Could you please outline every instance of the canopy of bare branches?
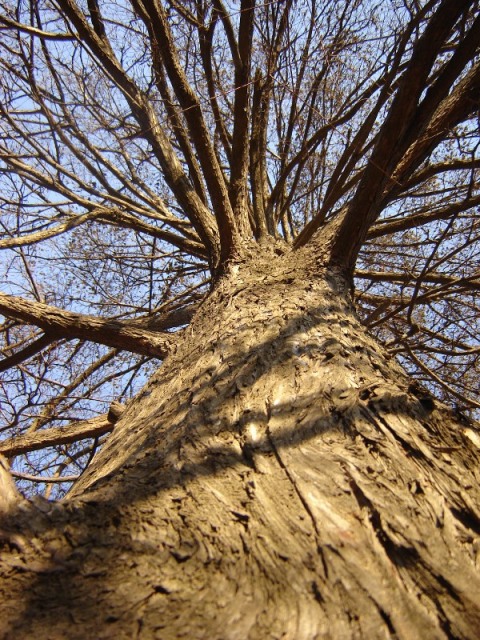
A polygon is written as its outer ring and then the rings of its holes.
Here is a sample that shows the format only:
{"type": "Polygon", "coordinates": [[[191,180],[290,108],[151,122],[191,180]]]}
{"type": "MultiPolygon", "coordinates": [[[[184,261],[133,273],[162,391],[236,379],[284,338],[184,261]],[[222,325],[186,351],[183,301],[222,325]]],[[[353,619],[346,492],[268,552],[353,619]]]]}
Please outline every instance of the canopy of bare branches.
{"type": "Polygon", "coordinates": [[[83,469],[114,425],[115,417],[107,414],[111,401],[128,402],[169,351],[210,287],[245,250],[257,251],[272,237],[282,252],[309,245],[328,246],[328,262],[354,278],[356,306],[365,323],[412,375],[467,416],[480,408],[479,209],[480,18],[477,0],[269,0],[120,0],[0,0],[0,231],[1,323],[0,453],[17,456],[12,466],[23,487],[39,477],[48,477],[47,494],[83,469]]]}

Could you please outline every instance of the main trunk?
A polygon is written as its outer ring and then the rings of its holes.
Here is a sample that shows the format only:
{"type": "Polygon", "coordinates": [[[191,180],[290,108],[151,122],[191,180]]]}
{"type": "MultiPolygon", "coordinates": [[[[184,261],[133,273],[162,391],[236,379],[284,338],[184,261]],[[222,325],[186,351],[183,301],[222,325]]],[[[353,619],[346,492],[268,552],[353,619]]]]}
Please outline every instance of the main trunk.
{"type": "Polygon", "coordinates": [[[449,411],[415,386],[365,331],[355,315],[342,279],[332,272],[310,271],[308,255],[297,252],[295,260],[267,253],[237,264],[218,284],[180,340],[178,347],[123,415],[109,441],[62,505],[36,501],[22,503],[3,527],[4,548],[1,555],[0,626],[6,638],[135,638],[288,639],[341,638],[476,638],[480,627],[480,581],[476,557],[480,524],[479,457],[466,426],[457,422],[449,411]]]}

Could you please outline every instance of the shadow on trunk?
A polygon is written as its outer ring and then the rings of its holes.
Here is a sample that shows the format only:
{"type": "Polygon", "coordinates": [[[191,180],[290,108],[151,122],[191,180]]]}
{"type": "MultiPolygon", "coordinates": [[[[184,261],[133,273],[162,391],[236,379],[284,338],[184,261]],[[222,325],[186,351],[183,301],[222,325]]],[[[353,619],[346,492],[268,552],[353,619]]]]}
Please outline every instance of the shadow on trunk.
{"type": "Polygon", "coordinates": [[[478,574],[474,572],[476,541],[480,526],[478,493],[475,489],[478,455],[451,412],[416,386],[382,351],[356,319],[350,302],[328,281],[310,281],[282,272],[259,283],[236,277],[235,286],[223,283],[203,305],[178,348],[121,417],[109,441],[63,503],[24,502],[12,521],[3,525],[7,546],[2,560],[6,598],[20,604],[3,615],[6,637],[55,637],[261,638],[370,637],[472,638],[480,625],[478,574]]]}

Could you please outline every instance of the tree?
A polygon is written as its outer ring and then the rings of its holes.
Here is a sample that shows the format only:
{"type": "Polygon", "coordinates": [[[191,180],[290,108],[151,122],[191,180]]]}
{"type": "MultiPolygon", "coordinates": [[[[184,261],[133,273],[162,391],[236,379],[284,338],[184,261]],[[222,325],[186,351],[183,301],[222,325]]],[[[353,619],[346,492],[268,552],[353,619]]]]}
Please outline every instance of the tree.
{"type": "Polygon", "coordinates": [[[292,2],[139,0],[111,4],[94,0],[2,2],[1,164],[4,291],[0,296],[3,347],[2,432],[0,468],[1,554],[0,620],[5,638],[475,638],[480,627],[480,579],[477,556],[480,516],[478,408],[479,334],[478,208],[480,72],[480,21],[477,2],[457,0],[367,2],[358,0],[292,2]],[[46,496],[34,496],[28,482],[37,482],[46,496]],[[13,474],[30,496],[23,497],[13,483],[13,474]]]}

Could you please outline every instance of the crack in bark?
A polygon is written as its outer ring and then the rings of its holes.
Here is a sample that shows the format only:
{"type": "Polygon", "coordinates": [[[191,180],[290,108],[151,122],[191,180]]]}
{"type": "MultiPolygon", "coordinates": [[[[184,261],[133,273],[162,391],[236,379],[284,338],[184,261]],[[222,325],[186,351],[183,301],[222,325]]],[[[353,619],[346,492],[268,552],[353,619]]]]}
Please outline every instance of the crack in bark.
{"type": "Polygon", "coordinates": [[[480,521],[476,515],[472,511],[468,511],[465,509],[463,509],[452,507],[451,506],[450,511],[452,513],[453,517],[460,521],[465,528],[474,532],[478,535],[480,535],[480,521]]]}
{"type": "Polygon", "coordinates": [[[393,625],[390,617],[386,611],[381,607],[379,605],[376,601],[375,604],[376,605],[379,612],[389,631],[392,636],[392,639],[398,638],[394,625],[393,625]]]}
{"type": "MultiPolygon", "coordinates": [[[[312,523],[317,539],[317,551],[321,561],[325,578],[328,579],[329,575],[329,571],[324,552],[319,543],[320,535],[315,517],[310,507],[306,498],[304,497],[293,476],[288,469],[287,465],[283,461],[279,451],[274,442],[270,428],[267,421],[266,433],[268,441],[279,465],[292,485],[300,501],[308,515],[312,523]]],[[[318,585],[314,582],[315,585],[314,592],[315,599],[320,602],[317,597],[318,585]]]]}
{"type": "MultiPolygon", "coordinates": [[[[402,568],[407,568],[418,577],[412,576],[415,583],[428,582],[430,590],[439,595],[443,592],[464,608],[464,604],[453,584],[426,562],[426,559],[413,546],[409,547],[401,545],[394,541],[382,523],[382,518],[381,514],[356,481],[345,467],[346,472],[350,478],[350,486],[360,508],[369,510],[368,520],[377,539],[386,553],[393,566],[398,568],[398,575],[409,592],[408,586],[405,582],[402,575],[402,568]]],[[[434,598],[430,596],[429,600],[437,611],[439,624],[449,638],[457,638],[462,637],[453,633],[449,618],[441,604],[441,598],[434,598]]],[[[395,629],[388,623],[389,630],[395,634],[395,629]]],[[[379,607],[382,618],[385,612],[379,607]]]]}
{"type": "Polygon", "coordinates": [[[389,432],[402,447],[408,456],[418,459],[428,459],[420,449],[416,448],[410,443],[408,441],[401,437],[399,433],[389,425],[388,421],[384,419],[380,412],[377,409],[374,402],[369,401],[367,407],[375,415],[378,422],[380,424],[389,432]]]}
{"type": "MultiPolygon", "coordinates": [[[[34,589],[48,603],[68,592],[78,597],[64,606],[80,617],[88,606],[90,629],[113,613],[123,622],[110,625],[113,634],[123,623],[136,626],[138,615],[144,618],[140,636],[156,633],[202,638],[204,620],[186,614],[181,620],[176,611],[216,612],[209,621],[210,637],[223,638],[230,632],[244,638],[382,637],[421,638],[474,637],[479,609],[469,590],[478,584],[469,556],[475,542],[455,537],[450,511],[474,512],[478,501],[473,485],[478,453],[465,437],[466,462],[455,467],[444,466],[434,445],[454,443],[455,417],[439,403],[433,415],[426,415],[414,394],[405,392],[409,381],[373,344],[345,303],[333,304],[331,288],[314,279],[286,295],[284,285],[271,276],[267,286],[254,288],[259,276],[240,266],[234,282],[222,281],[222,290],[207,298],[192,326],[179,340],[178,348],[143,392],[129,405],[89,475],[70,500],[71,512],[48,527],[49,540],[38,532],[48,554],[50,541],[67,528],[74,533],[78,526],[86,539],[70,542],[71,573],[52,587],[50,576],[41,574],[34,589]],[[106,574],[79,577],[74,570],[95,570],[98,555],[106,574]],[[108,512],[122,515],[113,531],[109,524],[108,512]],[[114,587],[131,583],[137,588],[117,594],[114,587]],[[87,593],[100,594],[100,602],[89,603],[87,593]],[[132,610],[132,602],[146,596],[150,599],[132,610]],[[80,545],[85,557],[76,558],[80,545]]],[[[20,621],[17,628],[40,629],[63,629],[64,621],[40,610],[34,622],[20,621]]],[[[28,606],[37,607],[29,599],[26,579],[18,579],[28,606]]]]}

